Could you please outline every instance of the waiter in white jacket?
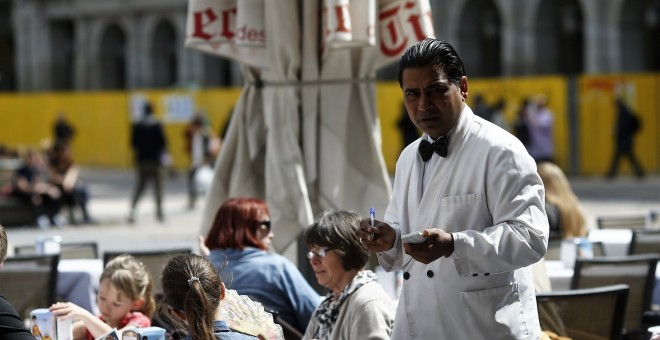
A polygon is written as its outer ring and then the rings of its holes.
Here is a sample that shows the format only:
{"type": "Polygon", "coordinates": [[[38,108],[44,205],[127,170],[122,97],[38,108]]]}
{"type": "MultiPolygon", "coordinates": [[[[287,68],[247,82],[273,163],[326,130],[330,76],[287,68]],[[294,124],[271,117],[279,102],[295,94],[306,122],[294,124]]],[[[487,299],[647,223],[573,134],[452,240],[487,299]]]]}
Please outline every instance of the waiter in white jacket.
{"type": "Polygon", "coordinates": [[[397,161],[392,198],[382,221],[365,219],[356,233],[366,249],[377,253],[380,264],[388,271],[403,270],[403,285],[391,339],[539,339],[541,334],[536,305],[531,266],[543,257],[547,249],[548,223],[544,208],[544,188],[534,162],[518,139],[499,127],[475,115],[467,105],[468,82],[462,61],[450,44],[433,39],[426,39],[411,47],[402,56],[399,66],[399,82],[403,92],[405,105],[411,119],[425,134],[405,148],[397,161]],[[421,240],[402,241],[402,235],[421,232],[421,240]]]}

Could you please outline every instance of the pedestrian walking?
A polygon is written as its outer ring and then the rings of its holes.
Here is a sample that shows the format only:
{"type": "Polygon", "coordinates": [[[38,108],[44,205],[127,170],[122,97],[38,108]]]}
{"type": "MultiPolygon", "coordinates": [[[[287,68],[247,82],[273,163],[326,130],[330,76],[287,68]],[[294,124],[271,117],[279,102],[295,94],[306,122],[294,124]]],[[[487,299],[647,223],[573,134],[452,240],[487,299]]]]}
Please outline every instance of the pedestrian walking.
{"type": "Polygon", "coordinates": [[[134,151],[136,168],[136,182],[132,198],[128,221],[132,224],[135,220],[136,207],[139,201],[148,181],[154,182],[154,195],[156,206],[156,217],[159,222],[164,222],[164,216],[162,208],[165,172],[165,167],[163,166],[162,159],[165,154],[167,144],[162,125],[153,114],[153,108],[151,103],[147,102],[143,108],[143,118],[132,126],[131,145],[134,151]]]}

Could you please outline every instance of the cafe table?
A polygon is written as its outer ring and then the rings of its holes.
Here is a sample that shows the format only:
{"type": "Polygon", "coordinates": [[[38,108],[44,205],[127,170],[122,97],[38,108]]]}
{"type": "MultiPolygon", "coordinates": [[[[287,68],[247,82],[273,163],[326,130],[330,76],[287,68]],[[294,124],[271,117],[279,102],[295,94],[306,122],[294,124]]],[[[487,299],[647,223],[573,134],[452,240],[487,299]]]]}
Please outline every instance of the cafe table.
{"type": "Polygon", "coordinates": [[[64,259],[59,261],[58,268],[58,275],[56,291],[58,300],[71,302],[97,315],[99,314],[97,303],[97,296],[100,278],[103,271],[103,261],[100,259],[64,259]]]}
{"type": "Polygon", "coordinates": [[[589,231],[587,238],[591,242],[602,242],[604,249],[605,256],[624,256],[628,254],[628,250],[632,237],[632,230],[628,229],[593,229],[589,231]]]}
{"type": "MultiPolygon", "coordinates": [[[[552,290],[555,291],[570,290],[570,286],[573,275],[573,268],[566,267],[562,261],[552,261],[546,260],[545,262],[547,274],[550,280],[552,290]]],[[[656,269],[656,278],[652,302],[653,305],[660,306],[660,263],[656,269]]]]}

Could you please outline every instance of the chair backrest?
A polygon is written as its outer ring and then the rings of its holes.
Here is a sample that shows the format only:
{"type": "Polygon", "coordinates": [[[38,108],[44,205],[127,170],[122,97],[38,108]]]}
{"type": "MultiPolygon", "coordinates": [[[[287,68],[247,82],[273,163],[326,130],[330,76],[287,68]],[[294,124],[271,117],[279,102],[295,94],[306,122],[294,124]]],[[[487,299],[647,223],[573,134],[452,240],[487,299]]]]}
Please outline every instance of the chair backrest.
{"type": "Polygon", "coordinates": [[[622,284],[628,285],[630,289],[628,297],[627,310],[625,318],[624,327],[628,332],[639,331],[642,327],[642,316],[644,312],[650,310],[653,290],[655,283],[655,272],[659,256],[655,254],[640,255],[617,257],[607,257],[588,259],[576,259],[574,271],[570,289],[576,289],[598,287],[607,285],[622,284]]]}
{"type": "MultiPolygon", "coordinates": [[[[303,338],[304,334],[304,330],[299,330],[293,325],[288,322],[283,318],[281,316],[279,312],[275,310],[267,308],[264,305],[264,310],[272,315],[273,319],[273,322],[281,326],[284,336],[284,340],[299,340],[303,338]]],[[[247,296],[252,300],[257,302],[263,305],[259,299],[253,296],[247,296]]]]}
{"type": "Polygon", "coordinates": [[[78,242],[76,243],[65,243],[61,244],[60,255],[61,259],[99,259],[98,246],[96,242],[78,242]]]}
{"type": "Polygon", "coordinates": [[[303,338],[304,334],[299,330],[285,320],[276,312],[270,311],[273,316],[273,321],[281,326],[283,331],[284,339],[287,340],[298,340],[303,338]]]}
{"type": "Polygon", "coordinates": [[[643,215],[625,215],[623,216],[601,216],[597,217],[597,227],[600,229],[635,229],[642,228],[646,227],[647,221],[647,216],[643,215]]]}
{"type": "MultiPolygon", "coordinates": [[[[77,242],[73,243],[60,243],[60,259],[99,259],[98,246],[96,242],[77,242]]],[[[35,245],[16,245],[14,248],[14,255],[37,255],[35,245]]]]}
{"type": "Polygon", "coordinates": [[[163,268],[168,261],[173,257],[180,254],[188,254],[192,253],[192,249],[188,248],[182,248],[178,249],[169,249],[146,251],[132,252],[134,251],[105,251],[103,257],[104,268],[108,262],[117,256],[125,254],[131,255],[143,263],[151,275],[153,282],[153,292],[155,296],[161,295],[163,291],[162,289],[160,277],[163,268]]]}
{"type": "Polygon", "coordinates": [[[650,253],[656,253],[660,254],[660,230],[641,229],[637,229],[633,231],[630,245],[628,250],[629,255],[641,254],[650,253]]]}
{"type": "Polygon", "coordinates": [[[59,255],[28,255],[24,256],[16,256],[6,258],[3,266],[0,270],[0,292],[14,307],[23,319],[28,319],[31,311],[38,308],[47,308],[55,302],[59,255]]]}
{"type": "MultiPolygon", "coordinates": [[[[565,239],[550,239],[548,242],[548,247],[544,258],[549,261],[557,261],[562,260],[562,243],[565,239]]],[[[594,242],[589,242],[592,252],[593,257],[601,257],[606,256],[603,242],[596,241],[594,242]]],[[[572,258],[582,257],[580,248],[576,246],[575,249],[575,253],[572,258]]]]}
{"type": "Polygon", "coordinates": [[[34,243],[30,245],[18,245],[14,246],[14,254],[17,256],[38,255],[37,254],[34,243]]]}
{"type": "Polygon", "coordinates": [[[551,331],[561,336],[565,336],[574,339],[610,339],[617,340],[622,338],[624,318],[629,291],[629,287],[623,284],[600,287],[538,293],[536,298],[541,329],[545,331],[551,331]]]}
{"type": "Polygon", "coordinates": [[[591,242],[593,257],[602,257],[606,256],[605,249],[603,242],[599,241],[593,241],[595,242],[591,242]]]}
{"type": "Polygon", "coordinates": [[[560,238],[553,238],[548,240],[548,247],[545,256],[544,256],[546,260],[555,261],[557,261],[561,259],[561,247],[562,239],[560,238]]]}

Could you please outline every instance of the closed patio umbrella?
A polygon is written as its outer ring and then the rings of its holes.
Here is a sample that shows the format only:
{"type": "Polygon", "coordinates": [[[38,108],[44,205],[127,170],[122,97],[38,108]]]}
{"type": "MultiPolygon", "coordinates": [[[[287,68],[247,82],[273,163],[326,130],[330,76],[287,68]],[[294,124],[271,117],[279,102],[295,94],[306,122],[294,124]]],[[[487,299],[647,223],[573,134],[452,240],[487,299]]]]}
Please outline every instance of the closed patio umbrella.
{"type": "Polygon", "coordinates": [[[381,137],[375,97],[375,73],[378,68],[398,59],[405,48],[433,34],[428,0],[233,0],[189,0],[186,46],[241,62],[245,81],[244,89],[235,107],[222,150],[216,162],[214,177],[202,218],[201,234],[206,234],[221,203],[229,197],[248,196],[264,198],[270,208],[275,237],[273,243],[277,251],[284,251],[317,214],[325,210],[346,209],[367,215],[372,204],[382,217],[391,192],[389,178],[381,152],[381,137]]]}

